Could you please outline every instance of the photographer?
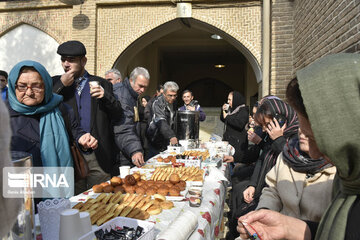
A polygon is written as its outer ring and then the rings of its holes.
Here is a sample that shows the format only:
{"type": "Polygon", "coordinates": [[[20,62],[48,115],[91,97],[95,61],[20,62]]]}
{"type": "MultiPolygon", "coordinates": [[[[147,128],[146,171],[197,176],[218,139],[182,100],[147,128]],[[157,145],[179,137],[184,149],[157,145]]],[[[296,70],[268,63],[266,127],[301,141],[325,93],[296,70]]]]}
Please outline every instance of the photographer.
{"type": "Polygon", "coordinates": [[[188,110],[191,111],[199,111],[199,121],[205,121],[206,117],[206,115],[203,111],[198,103],[198,101],[194,99],[192,92],[189,90],[185,90],[182,94],[182,99],[184,102],[184,106],[181,107],[177,110],[182,111],[188,110]]]}

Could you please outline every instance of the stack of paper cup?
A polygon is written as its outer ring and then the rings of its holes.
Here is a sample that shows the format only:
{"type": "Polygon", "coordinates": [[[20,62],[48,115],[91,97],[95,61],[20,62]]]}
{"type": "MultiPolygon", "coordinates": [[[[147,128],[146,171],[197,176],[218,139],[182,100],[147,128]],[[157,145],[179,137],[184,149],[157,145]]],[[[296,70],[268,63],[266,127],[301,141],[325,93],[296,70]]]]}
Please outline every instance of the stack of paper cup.
{"type": "Polygon", "coordinates": [[[63,211],[62,211],[60,215],[60,227],[59,240],[77,240],[83,235],[91,230],[91,226],[90,224],[90,229],[89,231],[89,226],[86,225],[91,222],[89,218],[89,223],[86,216],[81,220],[79,212],[79,210],[75,209],[68,209],[63,211]],[[83,224],[85,225],[83,228],[83,224]]]}
{"type": "Polygon", "coordinates": [[[130,166],[121,166],[120,168],[119,166],[120,176],[121,178],[125,178],[126,176],[130,174],[130,166]]]}
{"type": "Polygon", "coordinates": [[[42,238],[45,240],[59,240],[60,213],[66,209],[70,209],[71,205],[69,200],[67,199],[48,199],[46,200],[41,202],[37,205],[40,223],[41,230],[42,234],[42,238]]]}

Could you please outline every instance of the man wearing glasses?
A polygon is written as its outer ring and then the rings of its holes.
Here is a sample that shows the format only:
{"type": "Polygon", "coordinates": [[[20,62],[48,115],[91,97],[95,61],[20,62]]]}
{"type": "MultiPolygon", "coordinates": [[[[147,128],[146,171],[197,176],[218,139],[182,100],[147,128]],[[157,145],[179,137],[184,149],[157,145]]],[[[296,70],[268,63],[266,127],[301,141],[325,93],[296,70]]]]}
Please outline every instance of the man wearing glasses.
{"type": "Polygon", "coordinates": [[[7,81],[8,75],[6,71],[0,70],[0,87],[2,100],[4,100],[4,102],[7,98],[7,92],[8,88],[7,85],[7,81]]]}
{"type": "Polygon", "coordinates": [[[149,149],[149,157],[154,156],[160,152],[165,150],[169,144],[174,145],[178,143],[178,140],[174,131],[175,127],[175,121],[176,111],[175,102],[179,88],[176,82],[169,81],[164,84],[164,93],[157,98],[154,102],[151,109],[152,115],[152,120],[147,131],[147,136],[149,140],[150,144],[149,149]]]}

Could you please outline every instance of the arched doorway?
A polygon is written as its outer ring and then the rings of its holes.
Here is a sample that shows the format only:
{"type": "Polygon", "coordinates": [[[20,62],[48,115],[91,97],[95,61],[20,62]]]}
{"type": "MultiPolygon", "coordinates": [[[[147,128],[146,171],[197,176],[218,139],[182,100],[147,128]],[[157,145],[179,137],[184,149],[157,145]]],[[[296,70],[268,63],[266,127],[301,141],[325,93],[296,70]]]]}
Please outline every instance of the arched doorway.
{"type": "Polygon", "coordinates": [[[0,39],[0,69],[7,71],[10,71],[14,65],[23,60],[34,60],[39,62],[44,65],[51,75],[61,74],[63,70],[60,63],[60,56],[56,53],[58,45],[57,41],[49,35],[35,27],[27,24],[21,24],[4,34],[0,39]]]}
{"type": "MultiPolygon", "coordinates": [[[[138,39],[122,52],[116,61],[113,66],[121,71],[124,75],[128,76],[132,69],[138,66],[143,66],[149,70],[151,77],[151,83],[146,95],[152,95],[155,91],[156,86],[170,80],[178,83],[181,90],[188,88],[194,93],[195,97],[202,106],[206,106],[207,121],[200,126],[206,133],[218,132],[221,135],[222,126],[218,124],[219,112],[219,108],[223,103],[227,101],[227,94],[232,90],[237,90],[245,96],[249,105],[250,103],[250,97],[255,95],[258,91],[259,86],[258,84],[261,80],[261,69],[256,59],[245,46],[227,33],[209,24],[192,18],[188,19],[182,19],[180,18],[167,22],[147,33],[138,39]],[[214,94],[214,88],[223,94],[214,94]],[[214,35],[221,36],[217,39],[211,37],[214,35]],[[217,68],[216,65],[223,65],[223,68],[217,68]],[[206,87],[207,84],[212,84],[211,86],[206,87]],[[210,124],[210,126],[205,127],[206,131],[203,127],[210,124]],[[209,95],[212,100],[209,102],[209,95]]],[[[181,104],[181,96],[177,99],[181,104]]]]}

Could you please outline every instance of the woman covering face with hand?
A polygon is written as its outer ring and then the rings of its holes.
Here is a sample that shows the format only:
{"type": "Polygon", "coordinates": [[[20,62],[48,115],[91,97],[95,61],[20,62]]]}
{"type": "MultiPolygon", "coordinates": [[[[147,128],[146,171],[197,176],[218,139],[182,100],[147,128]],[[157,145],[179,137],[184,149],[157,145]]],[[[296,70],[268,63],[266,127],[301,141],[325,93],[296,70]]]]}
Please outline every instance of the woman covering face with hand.
{"type": "Polygon", "coordinates": [[[9,108],[12,131],[11,151],[23,151],[31,153],[33,158],[33,166],[56,167],[69,167],[73,166],[73,162],[69,145],[69,138],[77,141],[84,149],[97,148],[97,140],[93,138],[90,134],[85,132],[81,129],[76,121],[71,109],[61,102],[63,97],[52,92],[52,79],[44,67],[36,61],[23,61],[14,66],[9,75],[9,108]],[[67,119],[68,125],[65,124],[63,116],[67,119]]]}

